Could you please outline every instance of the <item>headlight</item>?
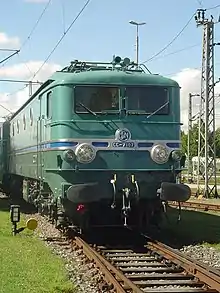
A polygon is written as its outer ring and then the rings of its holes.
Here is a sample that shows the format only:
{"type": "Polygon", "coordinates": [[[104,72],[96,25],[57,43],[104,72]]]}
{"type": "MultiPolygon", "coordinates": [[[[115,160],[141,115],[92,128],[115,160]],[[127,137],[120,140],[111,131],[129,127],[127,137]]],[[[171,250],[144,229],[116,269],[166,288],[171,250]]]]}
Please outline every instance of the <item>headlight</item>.
{"type": "Polygon", "coordinates": [[[176,150],[172,151],[172,154],[171,155],[173,160],[176,161],[180,161],[182,157],[182,154],[180,150],[176,150]]]}
{"type": "Polygon", "coordinates": [[[168,150],[165,146],[161,145],[155,145],[151,150],[151,156],[152,160],[158,164],[163,164],[167,162],[169,158],[169,154],[168,150]]]}
{"type": "Polygon", "coordinates": [[[96,152],[95,148],[92,145],[85,143],[78,145],[75,151],[76,158],[78,162],[86,164],[86,163],[90,163],[94,160],[96,156],[96,152]]]}
{"type": "Polygon", "coordinates": [[[65,150],[63,153],[63,157],[65,161],[70,162],[68,161],[73,161],[75,157],[75,154],[73,150],[71,149],[67,149],[69,150],[65,150]]]}

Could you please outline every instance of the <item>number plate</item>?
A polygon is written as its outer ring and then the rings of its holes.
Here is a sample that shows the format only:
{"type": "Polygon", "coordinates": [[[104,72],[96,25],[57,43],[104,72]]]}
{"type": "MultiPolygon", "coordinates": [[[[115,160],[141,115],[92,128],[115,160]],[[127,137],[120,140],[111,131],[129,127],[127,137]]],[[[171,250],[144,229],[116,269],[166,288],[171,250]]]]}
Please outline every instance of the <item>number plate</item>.
{"type": "Polygon", "coordinates": [[[112,147],[116,148],[120,148],[118,147],[123,148],[133,148],[135,147],[135,143],[133,142],[113,142],[112,145],[112,147]]]}

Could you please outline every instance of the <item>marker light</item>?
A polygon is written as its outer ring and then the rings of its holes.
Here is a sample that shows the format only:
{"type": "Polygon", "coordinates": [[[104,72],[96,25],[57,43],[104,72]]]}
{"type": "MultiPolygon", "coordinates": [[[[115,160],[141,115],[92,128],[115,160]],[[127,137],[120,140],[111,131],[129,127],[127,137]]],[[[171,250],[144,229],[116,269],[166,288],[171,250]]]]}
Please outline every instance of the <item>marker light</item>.
{"type": "Polygon", "coordinates": [[[63,157],[65,161],[69,162],[74,160],[75,156],[75,154],[73,150],[71,149],[67,149],[69,150],[65,150],[63,153],[63,157]]]}
{"type": "Polygon", "coordinates": [[[167,148],[163,145],[155,145],[151,150],[151,156],[152,160],[158,164],[163,164],[167,162],[169,158],[169,153],[167,148]]]}
{"type": "Polygon", "coordinates": [[[85,163],[83,164],[90,163],[94,160],[96,156],[96,152],[95,148],[91,145],[86,143],[83,143],[78,146],[77,147],[75,151],[76,158],[79,163],[85,163]]]}
{"type": "Polygon", "coordinates": [[[180,161],[182,157],[182,154],[180,150],[176,150],[172,151],[172,154],[171,155],[173,160],[176,161],[180,161]]]}
{"type": "Polygon", "coordinates": [[[78,211],[76,212],[83,213],[84,213],[85,209],[85,205],[84,204],[80,204],[78,205],[76,210],[78,211]]]}
{"type": "Polygon", "coordinates": [[[13,223],[18,223],[20,220],[20,206],[18,205],[11,205],[10,212],[10,216],[12,224],[13,223]]]}

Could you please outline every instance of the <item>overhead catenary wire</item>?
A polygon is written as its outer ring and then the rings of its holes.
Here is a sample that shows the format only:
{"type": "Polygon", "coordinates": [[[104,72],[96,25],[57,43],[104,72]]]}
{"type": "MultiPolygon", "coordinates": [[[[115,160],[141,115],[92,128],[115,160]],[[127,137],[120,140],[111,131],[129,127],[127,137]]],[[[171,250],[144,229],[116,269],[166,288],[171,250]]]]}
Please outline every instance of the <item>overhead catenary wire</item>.
{"type": "MultiPolygon", "coordinates": [[[[60,38],[50,53],[42,64],[39,68],[35,73],[30,81],[30,82],[33,81],[34,78],[40,71],[46,63],[57,48],[62,41],[63,39],[69,31],[73,25],[80,16],[91,1],[92,0],[87,0],[85,4],[84,4],[82,8],[76,16],[68,27],[67,29],[60,38]]],[[[15,94],[20,91],[24,90],[29,85],[25,85],[24,87],[18,89],[18,90],[8,94],[7,96],[10,96],[15,94]]]]}
{"type": "MultiPolygon", "coordinates": [[[[35,23],[27,37],[23,42],[18,50],[15,50],[14,54],[12,56],[20,53],[22,48],[23,48],[30,39],[34,32],[40,22],[42,18],[49,6],[52,1],[53,0],[49,0],[46,4],[43,10],[35,23]]],[[[0,66],[2,67],[3,66],[8,62],[4,62],[4,65],[0,66]]],[[[7,61],[10,59],[8,58],[5,60],[3,61],[7,61]]],[[[30,71],[31,75],[32,73],[29,68],[27,69],[30,71]]]]}
{"type": "MultiPolygon", "coordinates": [[[[164,74],[164,75],[169,76],[174,76],[176,74],[180,73],[180,71],[176,71],[176,72],[164,74]]],[[[191,69],[189,70],[200,70],[203,68],[200,66],[198,67],[189,68],[191,69]]],[[[215,66],[220,64],[220,62],[215,62],[215,66]]],[[[186,68],[187,69],[188,71],[188,68],[186,68]]]]}
{"type": "MultiPolygon", "coordinates": [[[[187,22],[177,35],[165,46],[159,51],[151,57],[143,62],[142,62],[143,64],[148,62],[154,59],[163,52],[175,42],[175,41],[183,32],[188,26],[193,18],[194,18],[195,14],[196,13],[193,13],[189,20],[187,22]]],[[[206,9],[203,10],[209,11],[207,10],[212,10],[220,7],[220,3],[219,5],[217,5],[210,7],[206,9]]]]}
{"type": "MultiPolygon", "coordinates": [[[[20,54],[21,50],[31,38],[31,37],[36,29],[38,25],[43,17],[49,6],[52,1],[53,0],[49,0],[44,7],[40,15],[35,23],[32,28],[26,39],[24,40],[20,47],[18,54],[19,58],[20,56],[20,54]]],[[[32,76],[32,74],[33,74],[29,67],[26,63],[24,63],[26,67],[32,76]]]]}
{"type": "Polygon", "coordinates": [[[60,0],[61,8],[62,16],[63,28],[64,34],[65,32],[66,27],[65,18],[65,6],[63,1],[65,0],[60,0]]]}
{"type": "Polygon", "coordinates": [[[45,13],[49,6],[52,1],[53,0],[49,0],[46,4],[40,15],[35,23],[26,39],[25,39],[21,45],[20,50],[21,50],[30,39],[37,27],[45,13]]]}
{"type": "Polygon", "coordinates": [[[36,71],[31,80],[35,79],[34,78],[40,71],[44,66],[49,59],[55,51],[64,38],[70,30],[74,24],[81,15],[85,9],[89,4],[91,1],[92,0],[87,0],[85,4],[83,6],[79,12],[73,20],[66,30],[60,38],[56,44],[47,57],[37,71],[36,71]]]}
{"type": "Polygon", "coordinates": [[[195,13],[193,13],[189,20],[187,22],[177,35],[165,46],[159,51],[151,57],[143,62],[141,63],[146,63],[152,60],[166,50],[169,46],[173,44],[175,40],[179,37],[188,26],[190,22],[191,22],[195,15],[195,13]]]}
{"type": "MultiPolygon", "coordinates": [[[[19,54],[23,48],[30,39],[40,22],[43,17],[49,6],[52,1],[53,0],[49,0],[44,7],[40,15],[30,31],[30,32],[27,37],[22,43],[19,50],[16,50],[18,51],[14,53],[14,55],[17,54],[20,58],[20,54],[19,54]]],[[[13,95],[14,95],[19,92],[27,88],[27,85],[26,85],[13,92],[8,94],[7,93],[7,97],[13,95]]],[[[24,64],[32,76],[33,72],[30,69],[28,65],[25,62],[24,64]]]]}
{"type": "Polygon", "coordinates": [[[6,96],[8,97],[14,95],[19,92],[25,89],[26,87],[27,89],[28,84],[26,84],[26,85],[18,89],[17,90],[7,94],[6,96]]]}
{"type": "Polygon", "coordinates": [[[202,8],[203,6],[202,0],[197,0],[197,2],[202,8]]]}
{"type": "Polygon", "coordinates": [[[220,4],[213,6],[206,9],[205,8],[206,11],[215,9],[220,7],[220,4]]]}
{"type": "MultiPolygon", "coordinates": [[[[199,43],[185,47],[182,48],[171,52],[161,56],[156,57],[153,59],[155,62],[155,60],[164,58],[184,51],[187,51],[193,48],[197,47],[201,45],[201,43],[199,43]]],[[[148,61],[151,62],[152,60],[148,61]]]]}

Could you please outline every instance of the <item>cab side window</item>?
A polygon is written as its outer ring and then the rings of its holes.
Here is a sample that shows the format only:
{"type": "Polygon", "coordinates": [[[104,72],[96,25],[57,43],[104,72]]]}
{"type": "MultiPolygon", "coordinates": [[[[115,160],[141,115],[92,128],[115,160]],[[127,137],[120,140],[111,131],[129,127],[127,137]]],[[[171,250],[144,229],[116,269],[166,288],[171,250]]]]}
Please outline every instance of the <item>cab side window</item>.
{"type": "Polygon", "coordinates": [[[47,93],[46,98],[46,117],[47,119],[51,118],[52,114],[52,92],[48,92],[50,93],[47,93]]]}

